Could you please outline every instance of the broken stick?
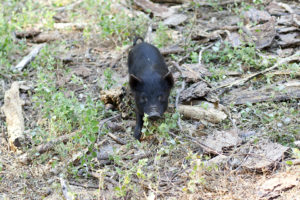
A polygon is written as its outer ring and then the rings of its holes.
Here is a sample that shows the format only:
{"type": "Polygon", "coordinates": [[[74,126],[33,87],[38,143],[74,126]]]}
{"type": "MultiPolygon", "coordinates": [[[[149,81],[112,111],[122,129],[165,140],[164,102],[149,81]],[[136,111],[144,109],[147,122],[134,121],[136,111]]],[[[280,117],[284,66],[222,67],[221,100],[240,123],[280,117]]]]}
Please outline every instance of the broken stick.
{"type": "Polygon", "coordinates": [[[284,58],[279,60],[276,64],[271,67],[268,68],[264,70],[253,74],[244,78],[240,79],[237,80],[233,82],[228,84],[222,85],[211,90],[213,91],[217,90],[221,88],[230,88],[235,86],[239,86],[244,84],[254,78],[260,75],[262,75],[268,72],[277,68],[283,64],[291,62],[291,61],[300,60],[300,51],[297,51],[295,54],[289,57],[284,58]]]}
{"type": "Polygon", "coordinates": [[[17,64],[13,70],[14,71],[22,71],[30,62],[34,60],[37,55],[40,51],[45,45],[46,44],[40,44],[38,45],[26,56],[22,59],[22,61],[17,64]]]}
{"type": "Polygon", "coordinates": [[[60,182],[63,194],[66,200],[74,200],[75,198],[73,194],[68,190],[70,190],[68,185],[66,181],[61,177],[60,178],[60,182]]]}

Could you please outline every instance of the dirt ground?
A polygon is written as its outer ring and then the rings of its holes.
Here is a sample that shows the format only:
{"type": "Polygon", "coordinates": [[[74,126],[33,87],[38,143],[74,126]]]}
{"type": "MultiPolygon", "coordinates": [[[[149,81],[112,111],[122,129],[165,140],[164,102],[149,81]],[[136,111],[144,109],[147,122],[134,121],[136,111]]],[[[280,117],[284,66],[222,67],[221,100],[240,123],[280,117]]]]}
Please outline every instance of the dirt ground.
{"type": "MultiPolygon", "coordinates": [[[[39,43],[47,44],[21,72],[5,71],[4,62],[0,63],[1,73],[0,107],[5,105],[5,97],[13,82],[20,81],[20,97],[24,102],[21,106],[24,123],[23,138],[20,146],[10,143],[8,116],[2,111],[0,117],[1,142],[0,149],[0,199],[150,199],[265,199],[300,200],[300,160],[299,149],[300,132],[299,110],[300,86],[299,82],[300,38],[300,3],[296,1],[216,1],[155,0],[151,1],[61,1],[41,1],[43,6],[48,5],[55,23],[51,28],[39,27],[40,22],[18,29],[14,32],[16,44],[24,43],[25,47],[14,52],[8,60],[15,66],[39,43]],[[107,4],[102,2],[111,2],[109,13],[114,16],[124,12],[128,16],[146,16],[147,21],[141,34],[150,42],[159,47],[175,79],[175,87],[170,97],[170,105],[164,120],[147,126],[141,143],[134,140],[132,133],[135,125],[134,104],[128,86],[127,57],[134,35],[119,39],[128,32],[114,33],[105,37],[101,36],[106,25],[98,25],[107,18],[95,18],[107,4]],[[84,110],[89,98],[94,103],[103,101],[103,109],[91,116],[98,120],[95,142],[90,137],[86,145],[80,137],[85,138],[83,129],[90,129],[88,121],[83,123],[84,116],[76,124],[67,120],[59,122],[52,118],[65,111],[52,109],[56,104],[47,103],[45,88],[53,83],[52,97],[59,92],[64,95],[57,102],[68,102],[66,108],[80,114],[84,110]],[[73,101],[75,105],[83,106],[82,110],[70,107],[73,101]],[[71,128],[59,129],[70,122],[71,128]],[[37,35],[28,37],[36,30],[41,31],[37,35]],[[180,112],[181,120],[173,114],[180,112]],[[34,133],[41,138],[34,140],[34,133]],[[71,27],[59,27],[70,23],[71,27]],[[162,29],[160,22],[166,23],[162,29]],[[247,43],[256,44],[253,48],[247,43]],[[94,157],[89,159],[94,152],[94,157]]],[[[43,9],[34,5],[33,10],[43,9]]],[[[5,1],[5,6],[9,6],[10,1],[5,1]]],[[[115,23],[112,16],[109,23],[115,23]]],[[[86,113],[93,113],[96,107],[86,113]]],[[[129,21],[126,30],[131,28],[129,21]]],[[[18,120],[14,118],[12,124],[18,120]]]]}

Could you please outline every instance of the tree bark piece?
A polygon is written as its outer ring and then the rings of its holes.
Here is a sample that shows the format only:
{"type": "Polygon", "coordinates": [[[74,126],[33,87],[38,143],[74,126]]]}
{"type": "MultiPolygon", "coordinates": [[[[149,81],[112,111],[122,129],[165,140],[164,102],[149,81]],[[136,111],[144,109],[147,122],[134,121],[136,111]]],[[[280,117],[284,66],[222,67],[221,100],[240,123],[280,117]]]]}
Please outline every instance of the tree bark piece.
{"type": "Polygon", "coordinates": [[[224,96],[221,100],[221,103],[226,105],[233,104],[238,105],[250,103],[255,103],[269,101],[282,101],[292,99],[299,99],[300,97],[300,81],[296,80],[292,81],[290,81],[286,83],[281,84],[276,84],[265,87],[262,88],[258,90],[248,91],[239,90],[241,89],[234,90],[228,95],[224,96]]]}
{"type": "Polygon", "coordinates": [[[51,31],[49,32],[43,32],[38,35],[31,40],[31,42],[36,43],[44,43],[54,41],[58,39],[59,39],[60,35],[61,34],[57,31],[51,31]]]}
{"type": "Polygon", "coordinates": [[[183,91],[182,92],[180,96],[180,101],[183,102],[187,102],[193,99],[201,98],[202,97],[206,95],[209,91],[208,85],[204,82],[198,82],[191,85],[191,86],[183,91]]]}
{"type": "MultiPolygon", "coordinates": [[[[260,199],[275,199],[275,198],[280,196],[286,191],[287,191],[300,184],[299,175],[300,171],[299,168],[294,170],[290,170],[287,172],[283,172],[275,174],[274,176],[268,179],[263,181],[260,185],[258,189],[259,189],[260,199]]],[[[296,195],[296,193],[294,197],[298,196],[296,195]]]]}
{"type": "Polygon", "coordinates": [[[16,65],[14,69],[16,71],[21,71],[32,61],[33,61],[40,51],[45,45],[46,44],[39,44],[41,45],[37,45],[28,55],[23,58],[21,62],[16,65]]]}
{"type": "MultiPolygon", "coordinates": [[[[242,140],[238,135],[237,131],[233,130],[229,131],[217,131],[203,140],[203,144],[204,144],[212,149],[216,152],[223,152],[224,149],[232,148],[233,147],[241,144],[242,142],[242,140]]],[[[209,150],[208,153],[214,153],[214,152],[209,150]]]]}
{"type": "Polygon", "coordinates": [[[37,29],[31,29],[22,31],[19,32],[15,32],[16,37],[20,39],[23,38],[31,38],[36,36],[41,33],[41,31],[37,29]]]}
{"type": "MultiPolygon", "coordinates": [[[[268,170],[272,167],[276,167],[277,162],[284,158],[284,154],[289,148],[276,143],[273,143],[269,141],[260,141],[260,142],[256,144],[253,148],[253,153],[247,155],[247,159],[243,162],[242,167],[243,167],[250,170],[261,171],[268,170]]],[[[245,152],[247,152],[248,147],[245,147],[240,150],[240,153],[245,152]]]]}
{"type": "Polygon", "coordinates": [[[6,117],[7,128],[9,145],[11,149],[12,150],[16,152],[18,148],[22,146],[22,142],[23,143],[25,138],[24,133],[24,120],[22,112],[22,106],[24,105],[24,101],[20,98],[19,93],[19,82],[13,82],[10,89],[5,92],[4,102],[4,106],[2,108],[6,117]]]}
{"type": "Polygon", "coordinates": [[[179,113],[183,115],[185,118],[196,119],[202,121],[207,121],[213,123],[219,123],[223,120],[227,118],[227,115],[223,112],[215,108],[209,107],[205,108],[205,106],[197,106],[183,105],[179,105],[178,108],[179,113]]]}

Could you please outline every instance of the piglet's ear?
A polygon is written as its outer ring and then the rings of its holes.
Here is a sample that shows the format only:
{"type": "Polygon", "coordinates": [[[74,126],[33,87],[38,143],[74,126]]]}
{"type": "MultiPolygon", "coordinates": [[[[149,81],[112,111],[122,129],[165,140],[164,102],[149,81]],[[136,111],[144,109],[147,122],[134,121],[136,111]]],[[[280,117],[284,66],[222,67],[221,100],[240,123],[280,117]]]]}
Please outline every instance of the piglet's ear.
{"type": "Polygon", "coordinates": [[[135,89],[137,86],[137,85],[142,83],[142,80],[135,76],[136,75],[130,74],[129,80],[129,84],[131,88],[131,89],[135,89]]]}
{"type": "Polygon", "coordinates": [[[171,72],[169,71],[164,77],[164,78],[168,83],[170,86],[171,87],[173,87],[174,83],[174,80],[171,72]]]}

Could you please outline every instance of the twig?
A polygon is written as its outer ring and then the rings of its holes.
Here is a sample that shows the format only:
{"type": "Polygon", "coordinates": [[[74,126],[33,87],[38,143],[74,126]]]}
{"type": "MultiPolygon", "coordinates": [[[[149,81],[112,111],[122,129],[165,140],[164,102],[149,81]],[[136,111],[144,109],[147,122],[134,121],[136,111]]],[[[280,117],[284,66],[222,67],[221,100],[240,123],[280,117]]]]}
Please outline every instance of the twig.
{"type": "Polygon", "coordinates": [[[45,153],[47,151],[51,150],[54,146],[54,145],[58,143],[67,141],[70,138],[74,136],[78,133],[78,131],[74,131],[76,132],[70,133],[71,134],[61,136],[51,141],[46,143],[47,144],[43,144],[39,145],[36,149],[39,154],[45,153]]]}
{"type": "Polygon", "coordinates": [[[202,6],[216,6],[214,5],[220,6],[224,6],[229,4],[240,3],[244,1],[245,0],[226,0],[228,1],[223,1],[211,3],[210,1],[206,2],[197,2],[197,5],[202,6]]]}
{"type": "MultiPolygon", "coordinates": [[[[187,40],[192,38],[192,36],[195,24],[196,24],[196,22],[198,11],[196,4],[195,5],[194,9],[195,7],[195,11],[194,13],[192,25],[189,31],[188,35],[184,40],[184,46],[188,45],[187,44],[187,40]]],[[[180,63],[179,61],[178,63],[180,63]]]]}
{"type": "Polygon", "coordinates": [[[123,145],[127,144],[122,140],[118,138],[114,135],[110,133],[108,133],[106,134],[118,143],[122,145],[123,145]]]}
{"type": "Polygon", "coordinates": [[[239,86],[244,84],[254,78],[258,76],[266,73],[277,68],[278,67],[283,64],[288,63],[295,60],[300,60],[300,51],[297,51],[295,54],[289,57],[281,59],[274,65],[271,67],[264,70],[260,72],[255,73],[247,77],[240,79],[237,80],[233,82],[228,84],[222,85],[211,90],[213,91],[217,90],[221,88],[230,88],[234,86],[239,86]]]}
{"type": "Polygon", "coordinates": [[[290,162],[294,165],[300,165],[300,159],[296,159],[287,161],[288,162],[290,162]]]}
{"type": "Polygon", "coordinates": [[[164,55],[174,54],[179,53],[185,52],[185,49],[182,48],[176,45],[175,45],[168,47],[159,49],[161,54],[164,55]]]}
{"type": "Polygon", "coordinates": [[[81,187],[86,188],[99,189],[99,187],[94,185],[81,184],[76,182],[69,182],[70,185],[78,186],[81,187]]]}
{"type": "MultiPolygon", "coordinates": [[[[181,88],[177,90],[176,100],[175,102],[175,106],[176,112],[180,113],[179,112],[178,109],[178,105],[181,92],[185,89],[185,82],[183,79],[182,83],[181,88]]],[[[174,62],[172,62],[173,66],[175,66],[175,67],[180,73],[182,77],[182,71],[179,66],[178,63],[174,62]]],[[[181,132],[182,130],[181,119],[180,115],[177,122],[179,129],[180,127],[181,132]]]]}
{"type": "Polygon", "coordinates": [[[197,144],[205,150],[205,151],[215,153],[213,154],[220,155],[224,155],[221,153],[216,151],[212,148],[198,141],[197,140],[197,139],[188,135],[185,135],[188,139],[196,144],[197,144]]]}
{"type": "MultiPolygon", "coordinates": [[[[181,93],[185,88],[185,81],[182,81],[182,83],[181,88],[177,90],[177,94],[175,104],[176,111],[179,113],[178,108],[179,98],[181,93]]],[[[181,118],[179,115],[177,123],[179,128],[180,128],[181,132],[182,131],[181,118]]]]}
{"type": "Polygon", "coordinates": [[[84,0],[80,0],[78,1],[73,3],[69,5],[62,7],[56,9],[57,12],[62,12],[66,10],[71,10],[76,6],[82,3],[83,1],[84,0]]]}
{"type": "Polygon", "coordinates": [[[180,73],[182,76],[183,73],[179,66],[179,64],[173,61],[171,62],[173,65],[180,73]]]}
{"type": "Polygon", "coordinates": [[[247,154],[244,158],[243,160],[237,168],[233,170],[233,172],[237,171],[241,168],[242,164],[246,161],[251,153],[251,152],[253,149],[253,148],[251,145],[250,148],[247,154]]]}
{"type": "MultiPolygon", "coordinates": [[[[220,155],[224,155],[221,153],[216,151],[210,147],[200,142],[195,138],[188,135],[186,135],[184,136],[192,142],[198,145],[206,151],[208,152],[212,152],[213,154],[220,155]]],[[[168,133],[174,137],[178,137],[178,136],[171,132],[168,133]]]]}
{"type": "Polygon", "coordinates": [[[203,52],[213,46],[215,43],[211,43],[211,44],[205,47],[199,51],[199,54],[198,63],[201,64],[202,56],[203,52]]]}
{"type": "Polygon", "coordinates": [[[133,160],[132,158],[132,163],[136,163],[137,162],[141,159],[146,158],[152,155],[151,154],[150,152],[140,155],[137,155],[133,160]]]}
{"type": "Polygon", "coordinates": [[[13,70],[14,71],[22,71],[25,66],[27,66],[30,62],[34,60],[34,59],[40,51],[45,45],[46,44],[40,44],[38,45],[26,56],[21,60],[22,61],[18,63],[13,70]]]}
{"type": "Polygon", "coordinates": [[[99,123],[98,135],[96,143],[98,143],[100,140],[101,132],[104,125],[106,123],[109,121],[114,120],[112,119],[116,119],[122,116],[120,115],[122,114],[117,114],[117,115],[112,116],[108,118],[101,120],[99,123]]]}
{"type": "MultiPolygon", "coordinates": [[[[111,178],[105,177],[104,176],[104,180],[108,182],[109,182],[114,185],[118,185],[118,182],[117,182],[111,178]]],[[[101,174],[100,174],[96,172],[92,172],[89,174],[96,178],[100,179],[101,178],[101,174]]]]}
{"type": "Polygon", "coordinates": [[[144,38],[144,42],[145,41],[149,43],[151,43],[152,39],[151,35],[152,31],[152,29],[153,21],[151,21],[148,27],[146,34],[144,38]]]}
{"type": "Polygon", "coordinates": [[[60,178],[60,182],[63,194],[66,200],[74,200],[74,198],[72,194],[70,194],[70,192],[68,190],[68,186],[66,181],[61,177],[60,178]]]}

